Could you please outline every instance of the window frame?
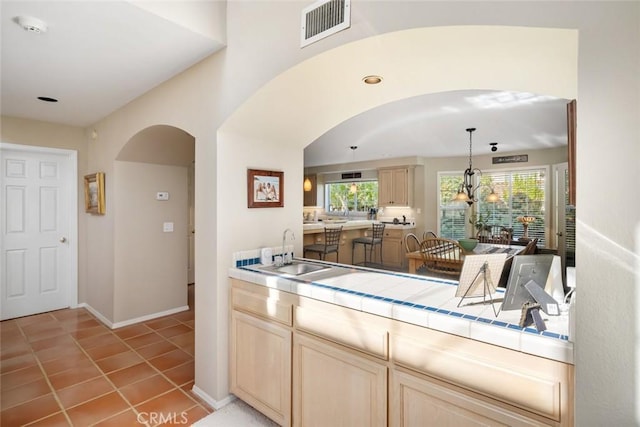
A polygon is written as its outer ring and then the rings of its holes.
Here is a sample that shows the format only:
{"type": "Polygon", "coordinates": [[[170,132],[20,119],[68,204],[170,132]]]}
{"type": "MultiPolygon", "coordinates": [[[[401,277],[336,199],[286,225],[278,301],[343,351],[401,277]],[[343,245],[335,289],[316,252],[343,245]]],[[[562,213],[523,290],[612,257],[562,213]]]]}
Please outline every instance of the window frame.
{"type": "MultiPolygon", "coordinates": [[[[350,186],[353,182],[357,185],[370,182],[375,183],[377,187],[380,181],[376,178],[369,179],[362,179],[346,181],[344,180],[335,180],[324,182],[324,199],[323,208],[328,215],[344,215],[344,211],[340,210],[330,210],[331,206],[331,199],[330,195],[331,191],[331,186],[335,184],[341,184],[350,186]]],[[[357,210],[349,210],[348,216],[353,217],[358,217],[367,218],[368,210],[361,211],[357,210]]],[[[378,208],[378,199],[379,189],[376,193],[375,206],[370,206],[373,207],[378,208]]]]}
{"type": "MultiPolygon", "coordinates": [[[[482,177],[494,175],[512,175],[529,171],[539,171],[544,174],[544,183],[543,187],[544,195],[544,200],[543,207],[544,215],[543,246],[546,247],[552,242],[549,237],[554,231],[556,227],[552,220],[552,182],[553,178],[550,173],[550,165],[540,165],[536,166],[531,166],[512,168],[487,169],[474,176],[474,189],[478,184],[482,177]]],[[[437,171],[437,229],[440,234],[442,227],[442,213],[441,196],[442,176],[458,176],[462,182],[464,171],[437,171]]],[[[479,211],[479,206],[490,203],[480,201],[474,203],[469,210],[467,204],[463,202],[457,202],[461,205],[459,209],[464,209],[465,225],[465,237],[475,234],[475,229],[469,222],[470,215],[474,214],[479,211]]]]}

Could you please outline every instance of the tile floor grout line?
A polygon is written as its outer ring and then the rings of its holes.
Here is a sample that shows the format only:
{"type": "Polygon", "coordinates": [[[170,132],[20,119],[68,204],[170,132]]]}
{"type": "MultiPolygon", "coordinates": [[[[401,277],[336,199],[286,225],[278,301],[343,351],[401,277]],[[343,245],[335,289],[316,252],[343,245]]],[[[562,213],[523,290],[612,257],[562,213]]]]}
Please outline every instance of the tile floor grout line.
{"type": "MultiPolygon", "coordinates": [[[[28,339],[27,335],[20,324],[17,321],[16,324],[25,339],[34,358],[51,392],[52,396],[58,405],[61,410],[61,412],[69,424],[73,425],[69,416],[67,413],[65,408],[50,381],[49,376],[45,370],[43,365],[41,361],[33,347],[32,342],[28,339]]],[[[58,412],[54,412],[31,422],[26,425],[31,424],[55,415],[58,412]]],[[[40,396],[36,398],[30,400],[32,401],[43,396],[40,396]]],[[[55,316],[51,316],[56,320],[55,316]]],[[[28,401],[22,403],[28,403],[28,401]]]]}
{"type": "MultiPolygon", "coordinates": [[[[89,359],[95,367],[101,374],[100,374],[115,390],[115,391],[123,400],[127,404],[129,408],[114,414],[110,414],[104,418],[91,424],[94,425],[107,420],[115,416],[125,412],[131,408],[138,419],[140,413],[136,409],[122,393],[119,387],[115,385],[108,376],[101,368],[81,344],[72,336],[78,346],[81,350],[89,359]]],[[[93,398],[74,406],[74,408],[83,404],[93,401],[114,391],[109,392],[93,398]]],[[[122,340],[113,332],[114,330],[108,327],[108,332],[120,340],[122,340]]],[[[149,426],[145,421],[144,425],[149,426]]],[[[102,359],[104,359],[112,356],[108,356],[102,359]]],[[[97,378],[100,376],[92,378],[93,379],[97,378]]],[[[73,422],[70,423],[73,427],[73,422]]]]}
{"type": "MultiPolygon", "coordinates": [[[[174,386],[172,389],[160,394],[153,397],[143,402],[139,402],[136,406],[138,406],[142,404],[166,394],[174,390],[177,390],[187,397],[194,404],[185,410],[189,410],[195,407],[200,407],[207,412],[209,412],[209,410],[182,389],[180,385],[178,385],[172,380],[168,377],[160,370],[150,363],[150,360],[154,359],[158,357],[161,357],[167,353],[165,353],[155,356],[152,358],[147,358],[143,356],[138,352],[136,348],[132,347],[128,342],[116,334],[114,329],[110,329],[110,333],[111,333],[126,346],[131,350],[137,355],[142,358],[144,362],[148,365],[155,371],[164,379],[174,386]]],[[[146,325],[146,322],[142,322],[138,324],[142,324],[150,329],[154,333],[159,336],[162,340],[166,341],[175,346],[179,350],[183,351],[180,347],[176,345],[167,338],[158,333],[158,331],[167,328],[163,328],[156,330],[146,325]]],[[[116,387],[116,390],[134,410],[137,415],[139,415],[139,412],[120,391],[118,387],[116,387]]],[[[174,366],[171,369],[181,366],[185,364],[190,363],[190,360],[179,365],[174,366]]],[[[107,374],[103,374],[109,382],[115,386],[108,377],[107,374]]],[[[128,385],[148,379],[148,377],[137,381],[133,383],[127,384],[128,385]]],[[[120,370],[126,369],[129,367],[126,367],[112,372],[116,372],[120,370]]],[[[187,354],[194,360],[193,356],[185,352],[187,354]]],[[[96,367],[101,371],[103,370],[98,366],[96,367]]],[[[95,365],[95,360],[91,359],[95,365]]],[[[155,320],[159,320],[162,318],[154,319],[155,320]]],[[[193,331],[193,327],[189,329],[193,331]]],[[[154,342],[148,346],[155,344],[154,342]]],[[[132,324],[127,326],[133,326],[132,324]]],[[[144,346],[140,348],[147,347],[144,346]]]]}
{"type": "MultiPolygon", "coordinates": [[[[58,406],[58,410],[36,420],[29,421],[29,425],[40,422],[44,419],[61,414],[69,424],[74,425],[68,410],[95,400],[115,391],[126,404],[126,409],[113,413],[94,423],[99,423],[132,410],[133,414],[140,415],[139,409],[135,408],[167,394],[176,391],[186,399],[187,407],[182,410],[186,412],[196,409],[208,414],[213,412],[211,408],[185,387],[194,382],[190,375],[182,376],[180,370],[174,375],[177,380],[173,380],[165,373],[195,362],[195,356],[191,349],[193,345],[188,334],[195,334],[193,294],[190,294],[191,303],[189,309],[178,313],[127,326],[140,325],[146,328],[145,332],[129,336],[122,337],[116,333],[117,329],[110,328],[85,309],[64,309],[38,314],[24,322],[12,321],[13,325],[6,331],[16,330],[16,337],[20,337],[26,345],[24,354],[28,354],[34,359],[39,371],[44,377],[48,393],[12,406],[11,407],[27,404],[34,400],[50,394],[58,406]],[[62,340],[69,339],[85,358],[91,361],[90,365],[99,373],[94,377],[63,387],[60,391],[99,379],[104,379],[113,389],[67,408],[63,405],[59,391],[55,389],[49,375],[44,368],[45,363],[37,353],[34,344],[51,338],[51,348],[65,346],[56,344],[55,338],[62,340]],[[98,364],[99,361],[124,353],[130,351],[150,368],[153,374],[130,384],[135,384],[156,375],[166,381],[171,389],[133,405],[124,395],[115,384],[107,375],[128,368],[126,366],[106,373],[98,364]],[[80,342],[85,338],[104,335],[108,337],[107,333],[113,336],[115,343],[124,344],[124,350],[99,359],[94,359],[89,352],[80,342]],[[140,352],[156,343],[134,348],[127,340],[152,332],[160,339],[157,343],[165,343],[171,346],[171,350],[145,358],[140,352]],[[154,359],[159,358],[178,349],[188,356],[185,361],[174,366],[170,365],[177,359],[168,358],[167,368],[163,370],[150,362],[154,359]],[[99,327],[104,328],[104,333],[100,330],[94,335],[88,335],[82,338],[78,337],[81,331],[99,327]],[[166,336],[160,332],[166,329],[179,326],[188,330],[166,336]],[[155,329],[147,325],[151,322],[164,320],[173,324],[155,329]],[[50,322],[54,324],[53,336],[45,336],[50,322]],[[67,316],[65,310],[75,311],[76,315],[67,316]],[[80,326],[85,322],[93,321],[95,325],[80,326]],[[177,384],[181,377],[187,379],[183,384],[177,384]],[[32,334],[27,334],[27,329],[33,329],[32,334]]],[[[44,355],[50,343],[44,343],[39,352],[44,355]]],[[[5,373],[15,372],[32,366],[11,370],[5,373]]],[[[74,369],[70,367],[52,375],[58,374],[74,369]]],[[[49,361],[64,359],[63,355],[49,361]]],[[[19,387],[32,381],[15,386],[19,387]]]]}

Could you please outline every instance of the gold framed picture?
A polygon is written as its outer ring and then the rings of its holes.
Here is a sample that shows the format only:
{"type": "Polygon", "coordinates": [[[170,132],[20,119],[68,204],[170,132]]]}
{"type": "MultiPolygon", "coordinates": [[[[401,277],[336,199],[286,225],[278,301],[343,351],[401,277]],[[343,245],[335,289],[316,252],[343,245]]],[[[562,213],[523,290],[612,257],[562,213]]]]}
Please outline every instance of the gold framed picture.
{"type": "Polygon", "coordinates": [[[248,197],[248,208],[255,208],[284,207],[283,195],[284,177],[284,172],[262,170],[248,169],[247,177],[248,197]]]}
{"type": "Polygon", "coordinates": [[[84,179],[85,197],[85,209],[87,213],[100,215],[104,215],[106,210],[105,207],[105,174],[102,172],[98,172],[93,174],[85,175],[84,179]]]}

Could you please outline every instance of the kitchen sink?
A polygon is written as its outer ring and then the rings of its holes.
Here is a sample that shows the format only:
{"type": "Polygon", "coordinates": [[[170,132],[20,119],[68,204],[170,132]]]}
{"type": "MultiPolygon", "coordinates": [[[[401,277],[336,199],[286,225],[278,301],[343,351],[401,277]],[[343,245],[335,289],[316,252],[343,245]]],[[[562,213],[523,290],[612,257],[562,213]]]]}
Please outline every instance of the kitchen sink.
{"type": "Polygon", "coordinates": [[[281,266],[276,266],[260,267],[261,270],[273,273],[287,275],[298,276],[323,270],[331,269],[331,266],[327,265],[318,264],[296,261],[292,262],[294,263],[281,266]]]}
{"type": "Polygon", "coordinates": [[[300,263],[295,263],[275,268],[274,272],[275,271],[285,274],[300,275],[322,270],[329,269],[329,266],[320,265],[316,264],[300,263]]]}

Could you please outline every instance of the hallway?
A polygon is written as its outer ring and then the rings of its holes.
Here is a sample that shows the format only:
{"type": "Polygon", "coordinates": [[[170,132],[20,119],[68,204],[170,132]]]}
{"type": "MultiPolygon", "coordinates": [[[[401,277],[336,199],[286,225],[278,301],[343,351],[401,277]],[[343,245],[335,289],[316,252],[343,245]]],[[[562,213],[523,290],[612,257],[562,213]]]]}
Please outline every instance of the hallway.
{"type": "Polygon", "coordinates": [[[191,392],[194,381],[194,285],[190,285],[188,299],[190,310],[172,315],[112,330],[103,325],[86,309],[66,309],[0,322],[1,337],[0,380],[1,400],[0,425],[5,426],[84,426],[189,425],[213,412],[213,409],[191,392]]]}

